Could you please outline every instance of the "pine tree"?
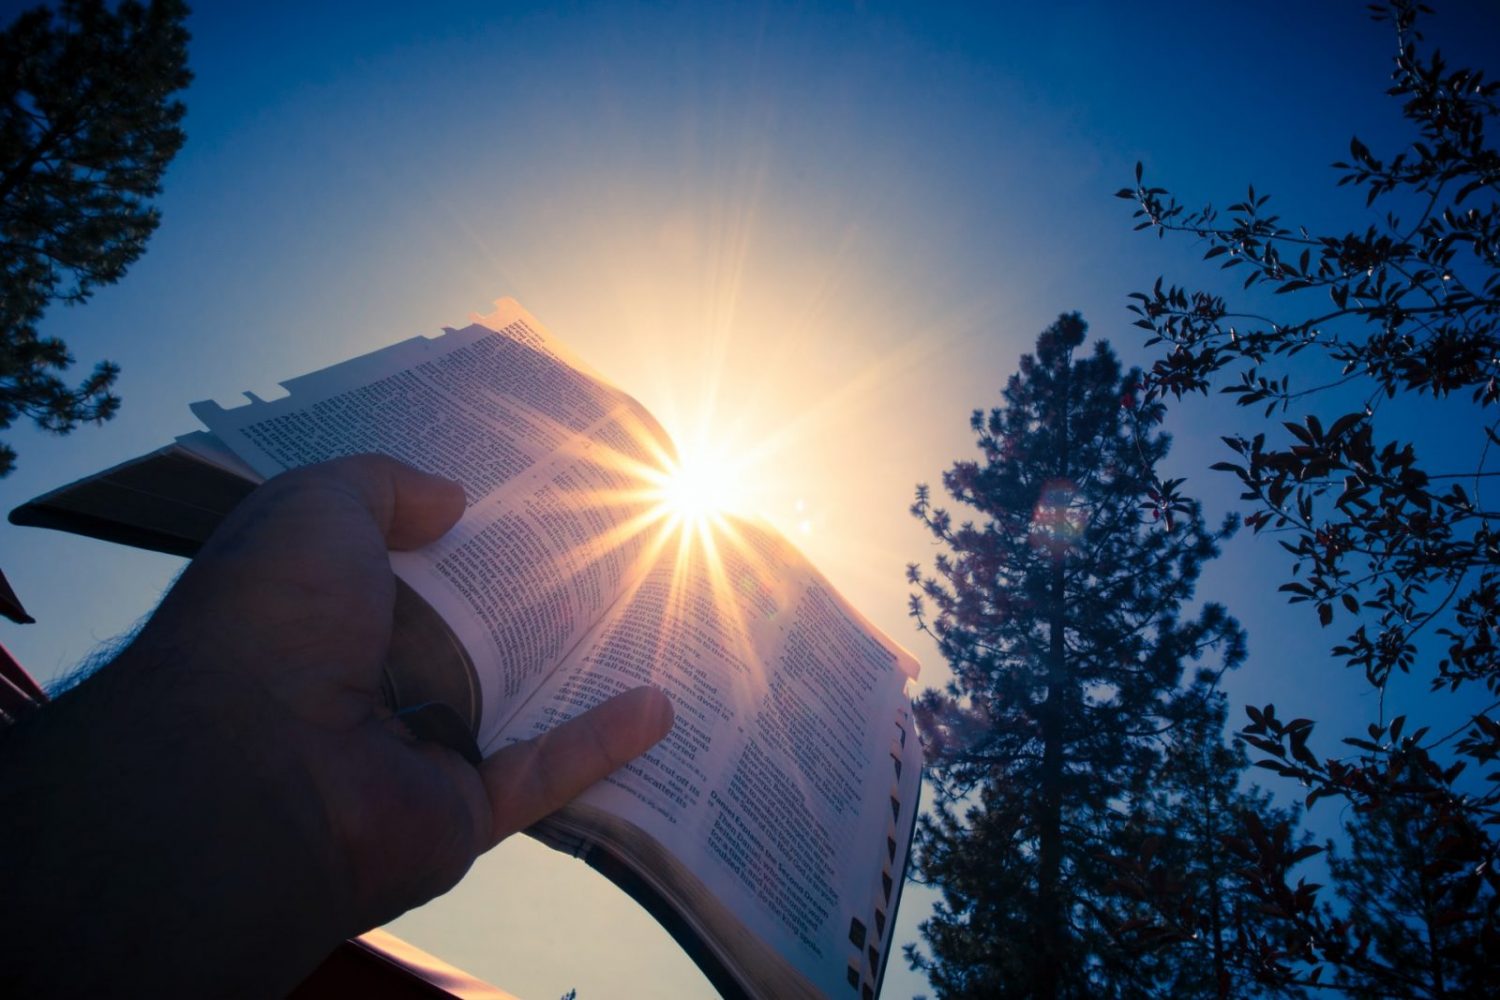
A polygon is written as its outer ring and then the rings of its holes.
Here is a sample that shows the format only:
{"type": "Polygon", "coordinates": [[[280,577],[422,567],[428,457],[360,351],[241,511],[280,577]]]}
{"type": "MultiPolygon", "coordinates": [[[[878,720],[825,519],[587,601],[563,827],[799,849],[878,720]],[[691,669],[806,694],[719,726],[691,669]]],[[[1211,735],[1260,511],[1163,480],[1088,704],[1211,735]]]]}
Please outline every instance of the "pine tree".
{"type": "Polygon", "coordinates": [[[927,950],[909,946],[908,957],[943,997],[1083,997],[1149,995],[1155,986],[1119,934],[1121,900],[1111,887],[1117,873],[1107,859],[1128,847],[1123,818],[1149,806],[1149,785],[1163,763],[1162,735],[1173,727],[1186,664],[1211,655],[1219,672],[1244,659],[1243,631],[1221,606],[1210,604],[1184,618],[1201,568],[1233,524],[1212,532],[1193,503],[1141,502],[1170,443],[1155,427],[1162,407],[1124,399],[1139,373],[1124,374],[1109,345],[1099,341],[1088,358],[1074,358],[1087,330],[1080,316],[1070,313],[1043,332],[1003,392],[1004,405],[971,417],[983,461],[959,461],[942,478],[947,492],[978,519],[959,522],[920,486],[912,510],[946,549],[926,578],[914,564],[912,614],[935,639],[954,672],[947,689],[925,695],[919,706],[935,809],[918,827],[917,877],[940,887],[944,897],[922,929],[927,950]]]}
{"type": "MultiPolygon", "coordinates": [[[[108,420],[120,404],[112,389],[119,368],[103,361],[75,388],[60,377],[74,361],[63,340],[39,334],[37,325],[52,301],[84,302],[95,287],[117,281],[141,254],[160,217],[150,200],[160,192],[160,178],[185,139],[180,123],[186,109],[171,95],[187,85],[185,7],[183,0],[121,1],[112,11],[100,0],[65,0],[56,11],[43,7],[25,12],[0,32],[0,430],[25,417],[46,430],[64,434],[81,422],[108,420]]],[[[0,477],[12,470],[16,452],[0,442],[0,477]]]]}

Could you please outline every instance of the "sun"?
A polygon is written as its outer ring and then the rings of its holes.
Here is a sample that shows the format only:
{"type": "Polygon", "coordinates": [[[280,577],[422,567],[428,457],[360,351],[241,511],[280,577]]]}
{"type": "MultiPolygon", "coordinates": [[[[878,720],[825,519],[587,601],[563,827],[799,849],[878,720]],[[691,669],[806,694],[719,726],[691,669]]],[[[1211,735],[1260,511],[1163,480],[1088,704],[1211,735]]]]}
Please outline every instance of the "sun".
{"type": "Polygon", "coordinates": [[[663,488],[663,499],[668,508],[674,512],[690,519],[702,518],[721,512],[727,506],[728,496],[722,477],[716,474],[714,463],[693,463],[673,470],[663,488]]]}
{"type": "Polygon", "coordinates": [[[664,513],[685,528],[703,528],[741,506],[744,499],[744,484],[737,464],[722,451],[708,447],[698,447],[683,452],[662,477],[657,492],[657,499],[664,513]]]}

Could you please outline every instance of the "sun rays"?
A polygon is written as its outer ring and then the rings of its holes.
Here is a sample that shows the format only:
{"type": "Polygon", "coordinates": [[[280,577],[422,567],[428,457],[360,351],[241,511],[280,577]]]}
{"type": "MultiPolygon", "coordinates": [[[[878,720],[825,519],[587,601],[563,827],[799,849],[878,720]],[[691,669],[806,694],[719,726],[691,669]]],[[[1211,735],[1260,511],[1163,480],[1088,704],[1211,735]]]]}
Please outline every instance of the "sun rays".
{"type": "Polygon", "coordinates": [[[590,572],[594,564],[622,561],[635,567],[621,574],[637,583],[621,597],[628,603],[641,583],[655,574],[668,573],[671,594],[667,604],[671,615],[681,615],[693,600],[704,601],[729,620],[728,635],[737,637],[735,655],[750,657],[742,605],[775,579],[775,570],[745,535],[751,528],[737,517],[753,511],[754,489],[748,466],[734,449],[714,449],[700,437],[676,452],[659,435],[659,428],[634,407],[626,407],[612,416],[610,433],[577,435],[560,449],[575,469],[564,480],[575,487],[557,491],[558,515],[596,528],[559,554],[559,563],[574,575],[590,572]]]}

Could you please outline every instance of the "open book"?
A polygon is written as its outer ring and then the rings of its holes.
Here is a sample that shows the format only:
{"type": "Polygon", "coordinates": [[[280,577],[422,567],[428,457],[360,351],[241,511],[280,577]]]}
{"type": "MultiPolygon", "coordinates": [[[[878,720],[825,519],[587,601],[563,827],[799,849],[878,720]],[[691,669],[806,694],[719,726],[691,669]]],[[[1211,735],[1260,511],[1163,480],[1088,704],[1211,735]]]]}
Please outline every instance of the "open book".
{"type": "Polygon", "coordinates": [[[386,681],[396,708],[439,700],[459,713],[484,753],[536,735],[619,692],[650,683],[671,696],[677,721],[665,741],[527,832],[588,862],[644,904],[726,995],[872,997],[887,965],[919,792],[921,757],[907,693],[917,662],[848,605],[796,549],[764,522],[719,516],[707,528],[676,520],[663,508],[659,489],[675,461],[672,442],[640,404],[593,373],[512,300],[502,300],[494,313],[432,339],[419,337],[284,383],[288,396],[226,410],[208,401],[192,407],[209,430],[37,499],[11,513],[13,520],[189,555],[252,484],[290,468],[358,452],[379,451],[465,484],[469,508],[449,535],[422,550],[390,555],[399,582],[397,626],[386,681]]]}

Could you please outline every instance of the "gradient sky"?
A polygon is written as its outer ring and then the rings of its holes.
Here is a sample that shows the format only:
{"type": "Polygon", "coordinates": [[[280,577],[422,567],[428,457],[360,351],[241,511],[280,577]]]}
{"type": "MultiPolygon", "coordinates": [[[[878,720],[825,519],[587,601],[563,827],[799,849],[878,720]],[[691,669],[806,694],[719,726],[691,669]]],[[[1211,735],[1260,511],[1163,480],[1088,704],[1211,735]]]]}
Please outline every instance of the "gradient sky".
{"type": "MultiPolygon", "coordinates": [[[[593,365],[643,401],[683,444],[698,438],[736,454],[755,452],[753,506],[783,526],[857,606],[925,661],[924,681],[943,681],[943,665],[906,619],[903,565],[935,552],[907,511],[913,487],[973,451],[968,412],[992,404],[1019,357],[1059,312],[1077,310],[1131,362],[1149,360],[1124,310],[1126,295],[1165,273],[1191,283],[1210,278],[1190,244],[1131,233],[1130,205],[1112,198],[1138,161],[1190,203],[1235,201],[1251,181],[1289,218],[1317,225],[1351,218],[1363,197],[1333,187],[1330,169],[1356,131],[1378,153],[1403,133],[1385,89],[1391,48],[1386,28],[1364,20],[1361,3],[749,4],[203,3],[193,16],[187,144],[165,178],[162,227],[127,278],[80,308],[53,310],[42,330],[66,338],[84,368],[103,356],[121,363],[124,407],[113,423],[59,439],[10,430],[20,469],[0,484],[4,507],[195,430],[190,401],[279,394],[275,382],[412,335],[460,325],[500,295],[513,295],[593,365]]],[[[516,837],[483,861],[453,895],[396,922],[394,931],[523,997],[702,996],[709,986],[649,917],[583,866],[516,837]]],[[[39,625],[0,627],[0,639],[44,681],[64,673],[146,615],[182,562],[49,532],[3,527],[2,566],[39,625]]],[[[1374,694],[1325,656],[1330,636],[1274,593],[1286,569],[1273,544],[1240,538],[1206,574],[1199,595],[1226,603],[1250,630],[1251,661],[1225,683],[1236,706],[1267,701],[1323,721],[1329,741],[1377,712],[1374,694]]],[[[1178,445],[1168,465],[1220,516],[1236,490],[1206,467],[1221,458],[1217,435],[1256,427],[1253,415],[1197,401],[1172,418],[1178,445]]],[[[1435,18],[1428,34],[1454,57],[1494,67],[1500,17],[1487,1],[1435,18]]],[[[908,890],[897,940],[911,941],[930,897],[908,890]]],[[[909,996],[922,980],[892,965],[886,995],[909,996]]]]}

